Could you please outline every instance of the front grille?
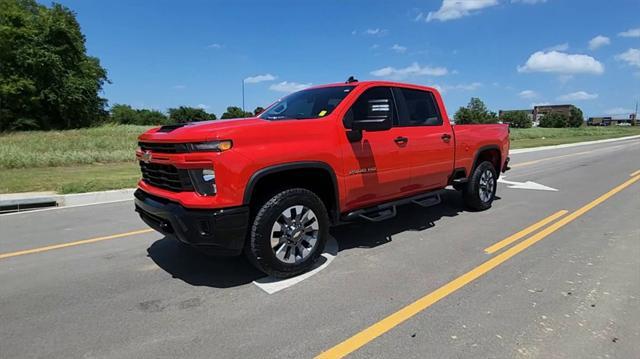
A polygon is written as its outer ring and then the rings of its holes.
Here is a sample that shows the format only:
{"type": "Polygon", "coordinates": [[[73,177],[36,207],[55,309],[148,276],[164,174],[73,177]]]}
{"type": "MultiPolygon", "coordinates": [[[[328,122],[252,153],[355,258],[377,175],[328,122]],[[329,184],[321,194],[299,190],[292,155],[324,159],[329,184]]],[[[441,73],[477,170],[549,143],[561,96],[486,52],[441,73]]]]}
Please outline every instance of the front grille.
{"type": "Polygon", "coordinates": [[[187,146],[186,144],[166,143],[157,143],[139,142],[138,144],[140,148],[143,152],[148,151],[159,153],[184,153],[188,152],[187,146]]]}
{"type": "Polygon", "coordinates": [[[141,161],[140,164],[143,180],[150,185],[163,189],[175,192],[193,192],[194,188],[190,179],[187,171],[179,169],[171,165],[152,163],[146,163],[141,161]]]}

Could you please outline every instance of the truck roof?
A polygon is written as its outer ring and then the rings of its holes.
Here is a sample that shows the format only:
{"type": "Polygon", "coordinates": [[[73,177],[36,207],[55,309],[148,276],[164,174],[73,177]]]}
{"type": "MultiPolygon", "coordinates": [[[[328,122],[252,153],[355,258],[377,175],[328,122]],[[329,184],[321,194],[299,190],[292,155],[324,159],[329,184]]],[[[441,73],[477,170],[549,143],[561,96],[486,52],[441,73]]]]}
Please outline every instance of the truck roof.
{"type": "Polygon", "coordinates": [[[390,81],[381,81],[376,80],[372,81],[359,81],[348,83],[342,82],[338,83],[334,83],[319,85],[308,87],[311,88],[322,88],[326,87],[349,86],[373,85],[382,86],[389,86],[406,87],[411,88],[422,89],[432,91],[438,91],[435,87],[406,83],[390,81]]]}

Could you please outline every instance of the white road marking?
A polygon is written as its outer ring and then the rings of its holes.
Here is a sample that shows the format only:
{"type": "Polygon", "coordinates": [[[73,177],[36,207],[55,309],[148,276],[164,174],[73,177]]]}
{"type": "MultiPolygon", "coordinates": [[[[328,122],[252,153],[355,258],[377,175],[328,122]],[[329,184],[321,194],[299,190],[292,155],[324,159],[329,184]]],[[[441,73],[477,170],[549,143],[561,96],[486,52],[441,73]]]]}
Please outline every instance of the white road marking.
{"type": "Polygon", "coordinates": [[[253,282],[253,283],[268,294],[273,294],[284,289],[288,288],[309,278],[329,266],[337,254],[338,250],[338,245],[336,239],[330,235],[325,246],[325,250],[322,255],[325,259],[324,261],[320,260],[317,262],[313,269],[307,272],[295,277],[284,279],[277,278],[269,276],[258,279],[253,282]]]}
{"type": "Polygon", "coordinates": [[[517,189],[539,190],[548,191],[559,191],[557,189],[540,184],[535,182],[529,181],[523,182],[509,181],[505,180],[504,175],[498,179],[497,183],[502,183],[508,185],[508,188],[517,189]]]}

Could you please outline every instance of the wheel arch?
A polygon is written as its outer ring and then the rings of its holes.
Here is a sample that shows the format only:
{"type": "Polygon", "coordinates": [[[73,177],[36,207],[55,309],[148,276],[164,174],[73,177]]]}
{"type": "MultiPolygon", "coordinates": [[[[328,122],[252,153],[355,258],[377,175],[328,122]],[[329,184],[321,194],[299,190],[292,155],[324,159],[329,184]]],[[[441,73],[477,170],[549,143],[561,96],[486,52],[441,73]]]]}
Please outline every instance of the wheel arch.
{"type": "Polygon", "coordinates": [[[329,213],[331,221],[334,222],[339,218],[340,207],[339,202],[339,190],[337,178],[333,169],[330,165],[324,162],[316,161],[302,161],[274,165],[260,169],[253,173],[249,179],[245,188],[243,199],[243,205],[251,205],[259,198],[261,193],[266,193],[275,189],[280,189],[288,187],[297,187],[309,189],[318,195],[325,204],[329,213]],[[299,182],[301,178],[304,179],[312,179],[309,181],[299,182]]]}
{"type": "Polygon", "coordinates": [[[466,175],[470,176],[478,165],[484,160],[488,160],[493,163],[494,166],[498,175],[501,173],[501,151],[499,146],[494,144],[495,145],[488,145],[480,147],[475,153],[470,172],[466,175]]]}

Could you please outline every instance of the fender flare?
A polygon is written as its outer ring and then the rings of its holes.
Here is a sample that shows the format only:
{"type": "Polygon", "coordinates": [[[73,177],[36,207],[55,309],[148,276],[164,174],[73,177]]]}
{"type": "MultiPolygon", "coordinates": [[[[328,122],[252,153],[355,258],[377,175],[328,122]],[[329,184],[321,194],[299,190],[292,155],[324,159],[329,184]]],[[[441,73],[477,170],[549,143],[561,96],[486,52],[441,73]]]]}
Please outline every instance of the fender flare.
{"type": "Polygon", "coordinates": [[[340,211],[339,190],[337,178],[335,172],[331,166],[325,162],[315,161],[302,161],[300,162],[292,162],[274,165],[260,169],[253,173],[249,179],[245,188],[243,199],[243,205],[250,205],[251,198],[256,185],[265,176],[280,172],[298,169],[320,169],[328,173],[333,185],[336,215],[338,215],[340,211]]]}

